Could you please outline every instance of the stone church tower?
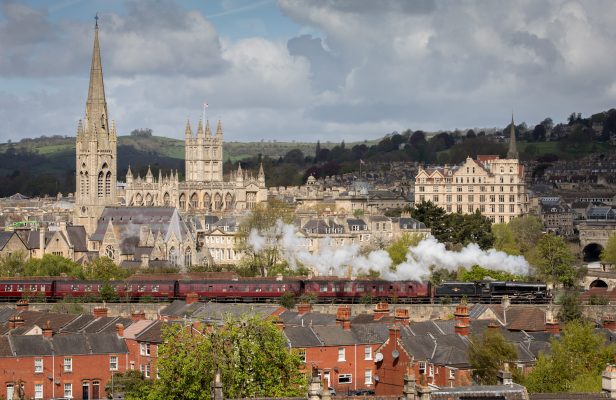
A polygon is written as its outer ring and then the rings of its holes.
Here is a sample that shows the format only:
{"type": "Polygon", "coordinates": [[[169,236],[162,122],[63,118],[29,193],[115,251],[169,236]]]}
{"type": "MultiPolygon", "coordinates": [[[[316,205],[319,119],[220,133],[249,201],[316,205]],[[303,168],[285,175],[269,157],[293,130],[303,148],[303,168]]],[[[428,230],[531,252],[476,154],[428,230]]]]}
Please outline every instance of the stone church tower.
{"type": "Polygon", "coordinates": [[[103,77],[98,35],[98,20],[95,25],[95,32],[88,93],[85,118],[79,121],[76,136],[76,198],[73,224],[84,226],[89,236],[95,231],[97,222],[105,206],[112,206],[117,205],[116,195],[117,175],[117,141],[115,123],[109,124],[104,88],[103,77]]]}

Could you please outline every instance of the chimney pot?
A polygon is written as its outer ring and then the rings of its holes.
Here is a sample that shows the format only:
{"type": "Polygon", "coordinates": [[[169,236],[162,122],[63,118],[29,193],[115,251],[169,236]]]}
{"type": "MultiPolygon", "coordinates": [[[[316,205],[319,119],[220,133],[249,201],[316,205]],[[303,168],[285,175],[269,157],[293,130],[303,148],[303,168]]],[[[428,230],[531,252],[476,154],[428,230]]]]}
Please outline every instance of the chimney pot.
{"type": "Polygon", "coordinates": [[[16,310],[19,311],[25,311],[29,309],[29,304],[28,300],[24,299],[20,300],[19,300],[16,305],[16,310]]]}
{"type": "Polygon", "coordinates": [[[121,337],[124,337],[124,330],[125,328],[123,324],[119,323],[115,325],[117,335],[121,337]]]}
{"type": "Polygon", "coordinates": [[[186,304],[189,305],[198,302],[199,298],[198,294],[193,292],[186,294],[186,304]]]}
{"type": "Polygon", "coordinates": [[[298,313],[299,315],[303,315],[312,311],[312,307],[310,303],[300,303],[297,305],[298,313]]]}
{"type": "Polygon", "coordinates": [[[53,336],[53,329],[51,328],[51,324],[49,320],[48,320],[45,325],[42,329],[42,333],[43,337],[45,337],[49,338],[53,336]]]}
{"type": "Polygon", "coordinates": [[[101,317],[107,317],[108,315],[108,309],[105,307],[94,307],[93,311],[93,315],[98,318],[101,317]]]}
{"type": "Polygon", "coordinates": [[[383,318],[384,317],[389,315],[389,307],[388,303],[384,302],[380,302],[376,304],[374,311],[374,320],[379,320],[383,318]]]}
{"type": "Polygon", "coordinates": [[[146,319],[145,311],[143,310],[139,310],[141,311],[135,311],[131,313],[131,319],[134,323],[135,322],[146,319]]]}

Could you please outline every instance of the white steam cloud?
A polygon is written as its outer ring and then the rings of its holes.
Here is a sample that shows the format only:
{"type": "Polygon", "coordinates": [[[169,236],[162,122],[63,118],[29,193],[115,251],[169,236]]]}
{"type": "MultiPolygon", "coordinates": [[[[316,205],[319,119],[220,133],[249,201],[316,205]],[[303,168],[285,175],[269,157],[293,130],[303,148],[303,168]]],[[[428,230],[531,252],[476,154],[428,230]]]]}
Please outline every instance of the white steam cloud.
{"type": "Polygon", "coordinates": [[[530,266],[523,256],[512,256],[494,249],[481,250],[477,244],[470,244],[459,251],[451,251],[430,235],[415,246],[409,247],[405,261],[397,266],[395,271],[391,270],[393,263],[388,253],[384,250],[373,251],[366,255],[362,255],[360,246],[356,244],[335,245],[335,238],[325,238],[319,243],[317,252],[310,252],[305,238],[294,225],[286,224],[279,220],[275,226],[266,232],[260,232],[254,229],[250,233],[247,239],[247,244],[255,253],[265,249],[277,247],[284,258],[294,269],[299,263],[313,270],[319,275],[346,276],[350,268],[353,275],[367,273],[371,270],[379,272],[382,278],[390,280],[415,280],[422,281],[429,278],[431,266],[456,272],[461,267],[469,268],[476,264],[491,270],[507,272],[518,275],[528,275],[530,266]]]}

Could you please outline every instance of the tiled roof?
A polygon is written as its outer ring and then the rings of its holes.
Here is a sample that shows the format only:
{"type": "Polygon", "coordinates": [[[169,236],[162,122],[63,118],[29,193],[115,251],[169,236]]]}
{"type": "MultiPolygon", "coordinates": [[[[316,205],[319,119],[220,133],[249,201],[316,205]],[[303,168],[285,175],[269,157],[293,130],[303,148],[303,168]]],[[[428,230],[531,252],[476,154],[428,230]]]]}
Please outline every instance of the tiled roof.
{"type": "Polygon", "coordinates": [[[293,326],[291,327],[285,327],[284,334],[287,338],[293,348],[321,347],[323,344],[309,326],[293,326]]]}
{"type": "Polygon", "coordinates": [[[284,322],[285,326],[302,325],[311,325],[315,326],[324,325],[335,325],[335,321],[336,317],[330,314],[325,314],[317,312],[309,312],[303,315],[301,315],[294,311],[285,311],[280,314],[280,319],[284,322]]]}

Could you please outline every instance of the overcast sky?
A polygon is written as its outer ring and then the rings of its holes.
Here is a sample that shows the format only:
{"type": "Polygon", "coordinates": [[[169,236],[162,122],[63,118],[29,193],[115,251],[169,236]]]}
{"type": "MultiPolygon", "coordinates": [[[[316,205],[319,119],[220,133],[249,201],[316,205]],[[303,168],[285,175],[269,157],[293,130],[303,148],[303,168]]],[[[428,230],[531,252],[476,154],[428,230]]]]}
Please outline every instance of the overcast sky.
{"type": "Polygon", "coordinates": [[[547,116],[562,122],[573,111],[586,115],[616,106],[616,1],[501,0],[470,1],[408,0],[393,1],[357,0],[235,0],[171,1],[94,0],[22,1],[0,0],[0,141],[55,134],[74,136],[78,119],[84,116],[95,13],[99,13],[100,41],[110,118],[115,119],[120,135],[141,127],[150,127],[156,135],[182,138],[187,117],[196,125],[206,101],[209,119],[222,119],[226,140],[246,141],[275,139],[280,141],[359,140],[409,128],[429,130],[506,126],[513,110],[517,121],[534,125],[547,116]]]}

